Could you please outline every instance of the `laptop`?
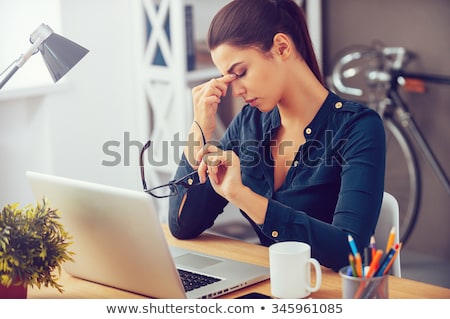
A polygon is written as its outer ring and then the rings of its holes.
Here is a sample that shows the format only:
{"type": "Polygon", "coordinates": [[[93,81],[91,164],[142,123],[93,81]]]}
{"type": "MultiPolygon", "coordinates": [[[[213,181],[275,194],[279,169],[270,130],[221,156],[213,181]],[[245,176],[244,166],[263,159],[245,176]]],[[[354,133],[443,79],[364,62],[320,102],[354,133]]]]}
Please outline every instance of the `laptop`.
{"type": "Polygon", "coordinates": [[[269,278],[269,268],[205,254],[168,245],[152,198],[147,193],[28,171],[26,174],[37,201],[41,201],[44,196],[49,200],[51,207],[61,212],[61,221],[67,231],[73,238],[73,243],[68,249],[75,252],[74,262],[65,262],[62,267],[70,275],[87,280],[154,298],[174,299],[187,298],[214,298],[256,283],[269,278]],[[189,283],[184,277],[187,273],[197,273],[204,277],[199,283],[189,283]]]}

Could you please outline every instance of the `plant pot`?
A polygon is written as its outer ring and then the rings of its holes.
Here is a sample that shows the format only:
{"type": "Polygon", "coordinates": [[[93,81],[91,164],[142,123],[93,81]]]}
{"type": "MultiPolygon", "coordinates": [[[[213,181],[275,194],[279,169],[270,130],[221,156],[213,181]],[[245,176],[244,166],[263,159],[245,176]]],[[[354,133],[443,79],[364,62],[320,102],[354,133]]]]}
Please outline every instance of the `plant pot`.
{"type": "Polygon", "coordinates": [[[24,285],[17,285],[19,286],[13,285],[6,287],[0,284],[0,299],[26,299],[27,297],[27,291],[28,285],[22,286],[24,285]]]}

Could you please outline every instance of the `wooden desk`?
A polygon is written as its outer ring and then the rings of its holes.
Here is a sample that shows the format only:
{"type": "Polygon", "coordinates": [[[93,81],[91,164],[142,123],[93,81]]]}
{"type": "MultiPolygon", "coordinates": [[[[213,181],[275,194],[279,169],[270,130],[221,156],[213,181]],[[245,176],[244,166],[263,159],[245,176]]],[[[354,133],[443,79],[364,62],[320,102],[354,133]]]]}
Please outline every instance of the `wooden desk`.
{"type": "MultiPolygon", "coordinates": [[[[163,227],[170,245],[182,247],[218,256],[225,256],[230,258],[265,266],[269,266],[269,255],[266,247],[208,234],[204,234],[198,238],[191,240],[178,240],[172,237],[165,224],[163,227]]],[[[54,288],[29,289],[27,298],[85,298],[106,299],[110,298],[117,299],[148,298],[143,296],[79,279],[63,273],[59,281],[64,287],[65,293],[61,294],[54,288]]],[[[450,289],[392,276],[389,279],[389,292],[390,298],[410,299],[435,299],[450,298],[450,289]]],[[[329,269],[322,267],[322,285],[319,291],[311,294],[312,299],[341,299],[341,280],[338,274],[329,269]]],[[[270,279],[260,283],[223,296],[220,298],[234,298],[252,292],[259,292],[270,296],[270,279]]]]}

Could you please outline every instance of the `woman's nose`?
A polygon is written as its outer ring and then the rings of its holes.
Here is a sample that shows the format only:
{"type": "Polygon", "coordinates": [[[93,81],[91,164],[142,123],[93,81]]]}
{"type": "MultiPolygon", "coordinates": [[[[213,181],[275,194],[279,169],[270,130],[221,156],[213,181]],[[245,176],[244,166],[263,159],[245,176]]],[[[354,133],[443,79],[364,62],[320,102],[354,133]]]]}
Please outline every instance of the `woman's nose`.
{"type": "Polygon", "coordinates": [[[245,92],[245,88],[244,87],[240,82],[239,80],[234,80],[236,81],[231,82],[232,94],[234,97],[238,97],[243,96],[245,92]]]}

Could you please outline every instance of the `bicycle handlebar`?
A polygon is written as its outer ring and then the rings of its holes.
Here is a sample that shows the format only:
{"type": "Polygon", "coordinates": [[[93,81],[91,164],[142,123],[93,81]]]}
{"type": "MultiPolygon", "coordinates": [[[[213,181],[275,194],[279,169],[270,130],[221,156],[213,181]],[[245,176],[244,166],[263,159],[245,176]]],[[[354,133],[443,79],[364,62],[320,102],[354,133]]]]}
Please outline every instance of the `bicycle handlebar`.
{"type": "Polygon", "coordinates": [[[353,68],[343,72],[342,70],[346,65],[352,61],[360,59],[362,56],[362,52],[352,52],[341,57],[335,65],[332,72],[332,82],[334,87],[339,91],[346,94],[357,96],[362,96],[363,92],[362,89],[345,86],[342,81],[342,77],[347,78],[352,76],[358,72],[353,68]]]}
{"type": "Polygon", "coordinates": [[[364,92],[362,89],[345,85],[342,80],[351,78],[358,74],[362,70],[362,66],[345,69],[347,65],[355,61],[365,58],[373,58],[378,62],[376,67],[367,71],[365,75],[368,84],[370,85],[388,83],[392,80],[392,71],[400,71],[406,63],[410,53],[403,47],[386,47],[379,49],[374,47],[365,51],[361,50],[348,53],[342,56],[333,67],[331,79],[334,88],[342,93],[355,96],[362,96],[364,92]]]}

